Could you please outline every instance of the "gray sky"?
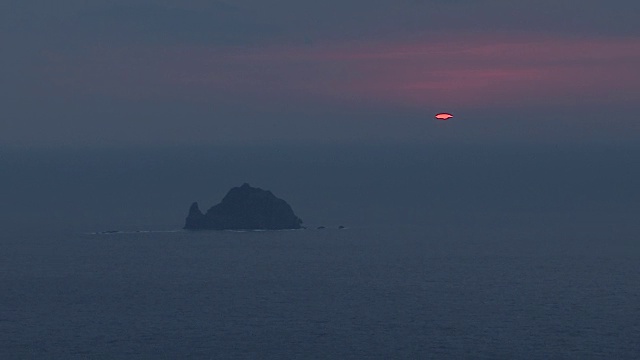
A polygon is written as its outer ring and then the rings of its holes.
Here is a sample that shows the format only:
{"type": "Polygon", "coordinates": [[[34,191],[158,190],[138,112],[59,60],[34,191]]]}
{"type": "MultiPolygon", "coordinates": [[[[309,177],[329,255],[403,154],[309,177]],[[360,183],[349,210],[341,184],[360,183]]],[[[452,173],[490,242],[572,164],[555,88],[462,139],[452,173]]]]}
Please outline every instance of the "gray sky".
{"type": "Polygon", "coordinates": [[[571,142],[603,143],[637,142],[640,89],[640,28],[637,24],[640,2],[574,0],[476,1],[457,0],[329,1],[140,1],[22,1],[6,0],[0,3],[0,40],[4,47],[0,66],[1,94],[0,146],[126,146],[303,143],[361,143],[571,142]],[[442,110],[457,116],[447,123],[437,123],[432,116],[442,110]]]}

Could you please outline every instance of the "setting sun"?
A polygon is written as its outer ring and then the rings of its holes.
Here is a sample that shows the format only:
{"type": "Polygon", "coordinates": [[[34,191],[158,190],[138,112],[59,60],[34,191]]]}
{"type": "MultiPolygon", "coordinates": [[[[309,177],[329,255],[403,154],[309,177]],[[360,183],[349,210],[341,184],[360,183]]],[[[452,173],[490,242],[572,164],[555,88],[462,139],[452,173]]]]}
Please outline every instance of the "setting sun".
{"type": "Polygon", "coordinates": [[[435,114],[435,118],[439,120],[443,120],[444,121],[449,119],[453,117],[454,116],[448,113],[440,113],[436,115],[435,114]]]}

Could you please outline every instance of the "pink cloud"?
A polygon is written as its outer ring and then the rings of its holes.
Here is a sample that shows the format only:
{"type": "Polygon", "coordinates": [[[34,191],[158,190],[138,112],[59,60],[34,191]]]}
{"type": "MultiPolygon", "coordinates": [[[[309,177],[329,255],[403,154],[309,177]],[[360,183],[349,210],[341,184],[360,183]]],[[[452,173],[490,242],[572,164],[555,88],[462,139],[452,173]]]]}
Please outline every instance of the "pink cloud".
{"type": "Polygon", "coordinates": [[[640,95],[640,39],[632,38],[608,39],[574,39],[510,37],[501,36],[453,37],[439,41],[402,43],[386,42],[326,44],[309,47],[295,46],[268,46],[245,48],[168,47],[130,48],[95,48],[74,57],[52,54],[47,72],[53,90],[70,94],[105,94],[130,98],[171,98],[267,104],[296,101],[386,104],[412,107],[425,105],[466,107],[596,103],[609,104],[639,102],[640,95]]]}

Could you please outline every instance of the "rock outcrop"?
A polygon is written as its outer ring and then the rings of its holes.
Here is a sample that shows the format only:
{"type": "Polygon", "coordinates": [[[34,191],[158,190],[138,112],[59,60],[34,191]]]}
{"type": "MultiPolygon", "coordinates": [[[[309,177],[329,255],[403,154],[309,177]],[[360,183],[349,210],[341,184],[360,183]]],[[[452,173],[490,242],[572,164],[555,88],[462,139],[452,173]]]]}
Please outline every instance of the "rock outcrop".
{"type": "Polygon", "coordinates": [[[185,222],[184,229],[193,230],[268,230],[301,229],[302,220],[295,215],[290,205],[285,201],[276,197],[269,191],[252,187],[246,183],[239,187],[232,188],[222,200],[222,202],[212,207],[204,215],[196,202],[192,204],[185,222]]]}

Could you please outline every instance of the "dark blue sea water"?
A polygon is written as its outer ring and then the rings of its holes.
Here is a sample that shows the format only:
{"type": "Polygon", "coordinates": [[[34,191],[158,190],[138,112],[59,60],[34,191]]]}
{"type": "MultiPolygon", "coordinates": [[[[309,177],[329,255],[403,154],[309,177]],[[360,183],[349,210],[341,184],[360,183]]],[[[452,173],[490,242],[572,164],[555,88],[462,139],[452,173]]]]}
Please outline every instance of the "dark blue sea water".
{"type": "Polygon", "coordinates": [[[353,358],[524,359],[636,359],[640,353],[640,254],[636,225],[627,221],[567,225],[566,219],[541,219],[538,225],[529,220],[501,218],[488,221],[426,222],[424,227],[383,227],[267,232],[165,232],[109,234],[67,233],[35,234],[15,233],[3,241],[0,257],[0,359],[204,358],[211,359],[353,358]]]}
{"type": "Polygon", "coordinates": [[[458,147],[387,147],[302,149],[294,148],[250,149],[81,150],[0,150],[0,359],[574,359],[639,359],[640,353],[640,175],[638,147],[540,147],[471,145],[458,147]],[[229,188],[245,182],[268,189],[288,201],[310,229],[278,232],[179,232],[191,201],[199,201],[203,210],[217,203],[229,188]],[[122,233],[95,234],[112,228],[122,233]]]}

